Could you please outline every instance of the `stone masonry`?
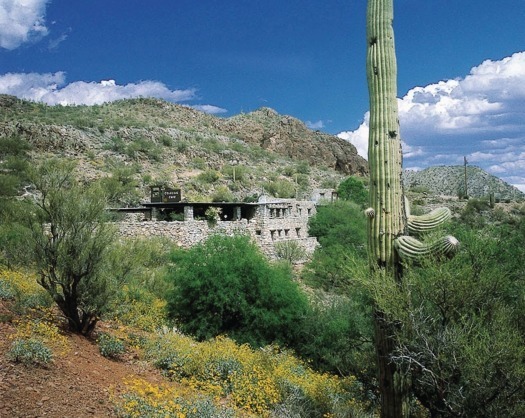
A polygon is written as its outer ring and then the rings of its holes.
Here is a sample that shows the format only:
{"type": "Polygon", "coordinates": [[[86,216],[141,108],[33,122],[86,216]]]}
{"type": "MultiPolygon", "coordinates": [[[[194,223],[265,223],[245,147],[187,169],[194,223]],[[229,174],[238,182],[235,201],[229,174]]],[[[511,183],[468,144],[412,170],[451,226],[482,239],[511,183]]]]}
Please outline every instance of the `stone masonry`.
{"type": "MultiPolygon", "coordinates": [[[[257,203],[251,204],[250,212],[242,211],[240,207],[233,207],[231,219],[223,220],[220,215],[215,223],[205,219],[194,218],[193,213],[195,204],[189,203],[180,204],[183,206],[184,220],[180,221],[160,221],[155,219],[155,215],[140,212],[127,214],[126,220],[117,224],[121,235],[125,237],[165,237],[172,240],[180,247],[188,248],[204,240],[213,233],[219,233],[230,235],[237,233],[248,233],[267,256],[272,259],[277,258],[275,244],[279,242],[295,241],[303,247],[308,258],[318,245],[317,239],[308,236],[308,219],[316,213],[316,204],[326,196],[332,197],[332,190],[317,191],[310,201],[299,201],[291,199],[275,199],[262,196],[257,203]],[[243,218],[240,213],[251,213],[243,218]]],[[[213,205],[220,208],[220,204],[213,205]]]]}

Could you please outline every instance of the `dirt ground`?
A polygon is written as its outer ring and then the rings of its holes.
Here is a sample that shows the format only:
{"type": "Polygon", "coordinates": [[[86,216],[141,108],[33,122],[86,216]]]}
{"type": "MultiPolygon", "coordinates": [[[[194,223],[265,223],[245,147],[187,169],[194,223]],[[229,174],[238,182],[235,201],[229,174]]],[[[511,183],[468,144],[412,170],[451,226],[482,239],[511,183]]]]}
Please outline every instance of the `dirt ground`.
{"type": "MultiPolygon", "coordinates": [[[[14,332],[14,326],[9,322],[0,322],[0,418],[37,417],[67,418],[102,417],[117,417],[110,399],[110,392],[119,393],[123,390],[123,381],[126,377],[135,376],[154,383],[165,381],[159,372],[146,363],[139,361],[138,357],[132,353],[118,361],[109,360],[100,355],[96,342],[74,334],[68,335],[70,349],[65,356],[55,358],[48,367],[30,367],[8,361],[5,354],[11,343],[8,335],[14,332]]],[[[0,306],[0,313],[4,307],[0,306]]]]}

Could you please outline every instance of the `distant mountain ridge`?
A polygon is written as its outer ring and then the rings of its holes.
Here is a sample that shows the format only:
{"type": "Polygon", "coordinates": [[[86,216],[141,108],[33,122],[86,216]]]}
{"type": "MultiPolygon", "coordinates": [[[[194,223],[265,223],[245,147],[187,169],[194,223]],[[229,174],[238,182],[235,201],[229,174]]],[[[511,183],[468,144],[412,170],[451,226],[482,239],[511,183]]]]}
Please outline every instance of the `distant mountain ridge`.
{"type": "Polygon", "coordinates": [[[235,140],[241,140],[248,144],[258,146],[268,151],[299,161],[305,161],[316,166],[323,166],[347,175],[354,174],[363,176],[368,174],[368,165],[365,159],[359,156],[354,145],[335,136],[308,129],[303,122],[291,116],[281,115],[271,108],[262,108],[249,113],[244,113],[228,118],[221,118],[184,106],[167,102],[159,99],[129,99],[93,106],[48,106],[19,99],[13,96],[0,95],[0,108],[5,115],[5,119],[25,124],[29,121],[45,125],[72,126],[78,128],[116,129],[121,128],[173,128],[196,133],[219,135],[235,140]]]}
{"type": "Polygon", "coordinates": [[[316,189],[334,189],[346,175],[367,176],[369,166],[352,144],[335,136],[308,129],[303,122],[293,117],[279,114],[272,109],[265,108],[227,118],[221,118],[187,107],[156,99],[130,99],[92,106],[51,106],[19,99],[13,96],[0,95],[0,138],[19,138],[27,141],[31,149],[29,157],[36,163],[44,159],[56,157],[74,159],[77,163],[77,175],[80,180],[86,182],[102,180],[111,195],[111,205],[117,207],[134,206],[148,197],[152,185],[161,185],[181,189],[184,198],[193,201],[240,201],[255,199],[263,193],[279,198],[310,198],[316,189]]]}
{"type": "MultiPolygon", "coordinates": [[[[405,187],[412,189],[428,190],[430,193],[438,195],[455,196],[464,195],[465,189],[465,171],[464,166],[435,166],[419,171],[405,170],[403,176],[405,187]]],[[[467,190],[468,196],[480,198],[489,196],[493,192],[496,199],[521,199],[525,198],[525,194],[515,187],[475,166],[467,166],[467,190]]]]}

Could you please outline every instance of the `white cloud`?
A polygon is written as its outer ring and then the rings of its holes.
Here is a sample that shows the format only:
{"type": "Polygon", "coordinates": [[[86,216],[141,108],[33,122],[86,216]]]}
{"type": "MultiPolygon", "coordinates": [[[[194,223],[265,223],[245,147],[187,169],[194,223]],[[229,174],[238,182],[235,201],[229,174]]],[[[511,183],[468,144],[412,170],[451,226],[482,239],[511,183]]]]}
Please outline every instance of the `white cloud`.
{"type": "MultiPolygon", "coordinates": [[[[404,97],[398,100],[401,137],[404,141],[404,157],[408,164],[419,167],[441,164],[460,164],[465,154],[471,164],[475,164],[501,177],[512,184],[525,184],[525,166],[523,162],[525,151],[525,52],[520,52],[497,61],[487,60],[472,69],[467,76],[411,89],[404,97]]],[[[337,135],[359,146],[361,156],[366,154],[369,116],[367,112],[364,122],[354,131],[344,132],[337,135]]]]}
{"type": "Polygon", "coordinates": [[[11,50],[15,49],[24,43],[36,41],[40,39],[48,34],[48,30],[45,24],[45,18],[46,4],[49,0],[0,0],[0,47],[6,49],[11,50]]]}
{"type": "Polygon", "coordinates": [[[225,109],[217,106],[211,105],[193,105],[191,107],[202,112],[210,114],[220,114],[225,113],[228,111],[225,109]]]}
{"type": "Polygon", "coordinates": [[[65,84],[65,73],[58,72],[53,74],[21,73],[9,73],[0,76],[0,93],[14,95],[21,98],[42,102],[52,105],[58,104],[67,105],[81,104],[90,105],[99,104],[127,98],[142,97],[154,97],[176,102],[191,100],[196,98],[196,89],[171,90],[161,82],[153,81],[144,81],[122,85],[117,84],[114,80],[103,80],[99,82],[91,82],[77,81],[69,84],[65,84]]]}
{"type": "Polygon", "coordinates": [[[54,39],[51,39],[48,43],[48,48],[51,52],[51,50],[56,50],[61,43],[65,41],[68,37],[69,36],[68,33],[64,33],[58,37],[54,39]]]}
{"type": "Polygon", "coordinates": [[[368,160],[368,134],[369,130],[368,126],[369,120],[369,111],[365,115],[365,119],[363,123],[354,131],[347,131],[339,133],[337,136],[342,139],[346,140],[353,144],[356,148],[359,155],[368,160]]]}
{"type": "Polygon", "coordinates": [[[321,120],[315,122],[307,121],[306,120],[305,125],[310,129],[316,130],[324,128],[325,126],[324,122],[321,120]]]}

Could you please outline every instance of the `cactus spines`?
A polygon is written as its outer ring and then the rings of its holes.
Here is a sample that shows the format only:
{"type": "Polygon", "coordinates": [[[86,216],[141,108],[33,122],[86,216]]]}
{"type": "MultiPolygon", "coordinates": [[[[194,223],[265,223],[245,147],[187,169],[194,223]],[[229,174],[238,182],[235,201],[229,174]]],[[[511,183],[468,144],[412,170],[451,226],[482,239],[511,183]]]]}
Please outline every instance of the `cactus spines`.
{"type": "Polygon", "coordinates": [[[397,236],[405,235],[406,223],[401,177],[402,173],[402,163],[401,144],[397,104],[397,70],[392,23],[393,19],[393,0],[369,0],[367,11],[367,74],[370,103],[370,123],[368,157],[370,172],[370,206],[375,212],[375,218],[369,218],[369,242],[368,247],[371,264],[390,270],[396,266],[393,241],[397,236]]]}
{"type": "Polygon", "coordinates": [[[434,210],[427,214],[418,216],[414,215],[409,215],[407,224],[408,226],[408,231],[410,234],[418,236],[424,233],[430,232],[447,221],[451,218],[451,212],[449,208],[443,207],[434,210]]]}
{"type": "Polygon", "coordinates": [[[435,240],[428,243],[422,242],[411,236],[401,236],[395,240],[394,245],[401,260],[406,263],[418,263],[425,259],[433,258],[442,256],[449,257],[453,256],[457,251],[459,247],[459,241],[454,237],[449,235],[435,240]]]}

